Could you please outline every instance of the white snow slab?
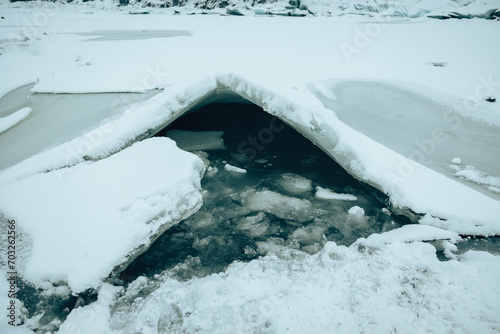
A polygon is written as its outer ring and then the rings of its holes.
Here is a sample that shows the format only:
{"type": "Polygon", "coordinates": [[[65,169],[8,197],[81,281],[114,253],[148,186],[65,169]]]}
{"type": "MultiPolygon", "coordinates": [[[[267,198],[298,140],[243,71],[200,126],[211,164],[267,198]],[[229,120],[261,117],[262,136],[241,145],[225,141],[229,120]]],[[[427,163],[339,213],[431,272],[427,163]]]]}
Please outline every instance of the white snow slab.
{"type": "Polygon", "coordinates": [[[17,182],[4,182],[0,191],[0,209],[6,216],[16,220],[19,229],[27,233],[31,241],[28,260],[21,272],[23,277],[37,286],[47,288],[52,283],[67,284],[73,292],[80,292],[88,288],[95,287],[117,267],[126,263],[146,249],[159,234],[196,211],[202,204],[200,180],[204,167],[203,162],[193,154],[178,149],[173,141],[167,138],[155,138],[139,142],[108,158],[94,162],[82,163],[66,169],[34,175],[17,182]]]}
{"type": "Polygon", "coordinates": [[[32,109],[27,107],[17,111],[10,115],[5,117],[0,118],[0,134],[1,134],[27,118],[32,111],[32,109]]]}

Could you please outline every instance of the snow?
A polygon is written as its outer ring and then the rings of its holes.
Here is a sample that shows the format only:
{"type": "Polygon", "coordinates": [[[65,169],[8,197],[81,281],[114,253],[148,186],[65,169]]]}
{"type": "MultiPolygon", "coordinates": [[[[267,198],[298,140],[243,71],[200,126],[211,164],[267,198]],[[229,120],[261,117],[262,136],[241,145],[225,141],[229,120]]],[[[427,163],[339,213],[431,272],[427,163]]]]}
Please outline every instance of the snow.
{"type": "Polygon", "coordinates": [[[0,134],[8,130],[24,120],[24,119],[28,117],[32,111],[32,109],[30,108],[24,108],[20,110],[19,110],[8,116],[0,118],[0,134]]]}
{"type": "Polygon", "coordinates": [[[228,164],[225,164],[224,167],[225,170],[228,171],[236,173],[244,174],[247,173],[247,170],[228,164]]]}
{"type": "MultiPolygon", "coordinates": [[[[136,107],[132,107],[122,116],[72,141],[33,157],[6,172],[0,177],[16,179],[82,162],[84,158],[99,159],[118,151],[131,143],[154,133],[191,109],[210,102],[238,97],[256,104],[292,126],[324,150],[352,175],[385,193],[393,207],[441,218],[444,226],[456,232],[483,235],[500,233],[500,205],[498,193],[455,177],[440,163],[439,156],[446,162],[453,158],[449,152],[457,147],[451,138],[466,138],[459,145],[475,165],[493,176],[498,175],[497,144],[500,107],[483,99],[486,93],[498,91],[498,49],[487,47],[495,39],[496,21],[474,20],[465,22],[429,20],[390,24],[391,20],[359,23],[352,16],[334,20],[323,18],[308,19],[308,24],[298,29],[296,21],[284,18],[193,16],[174,16],[165,21],[162,15],[121,15],[117,13],[95,14],[101,21],[87,21],[85,15],[62,11],[48,25],[39,28],[31,48],[6,49],[0,63],[0,71],[25,82],[39,79],[33,90],[49,92],[92,92],[141,91],[161,87],[164,92],[136,107]],[[394,121],[390,132],[382,130],[389,118],[380,121],[379,137],[373,137],[368,132],[347,121],[339,109],[326,108],[321,96],[312,87],[323,86],[326,91],[334,90],[338,83],[365,89],[364,94],[372,89],[380,90],[396,101],[408,102],[414,112],[420,111],[428,116],[413,122],[412,117],[394,121]],[[111,19],[115,30],[164,30],[189,31],[189,36],[125,40],[97,41],[76,34],[109,29],[111,19]],[[402,140],[415,129],[393,136],[410,124],[416,126],[419,144],[445,154],[433,154],[429,164],[417,158],[427,151],[410,157],[415,142],[402,140]],[[442,128],[442,110],[451,110],[447,125],[462,124],[459,130],[442,128]],[[262,48],[254,45],[265,47],[273,56],[261,62],[262,48]],[[73,66],[79,54],[90,66],[73,66]],[[347,56],[341,47],[349,44],[357,51],[347,56]],[[427,66],[428,61],[448,62],[446,67],[427,66]],[[234,33],[240,29],[248,32],[244,39],[239,39],[234,33]],[[466,133],[483,134],[480,141],[466,133]],[[395,41],[403,43],[401,48],[393,48],[395,41]],[[425,184],[432,184],[434,189],[430,193],[425,184]],[[121,54],[127,57],[110,57],[109,54],[121,54]],[[67,33],[69,24],[76,35],[67,33]],[[25,65],[37,63],[45,66],[25,65]]],[[[10,8],[4,25],[12,24],[23,15],[10,8]]],[[[0,92],[15,88],[17,81],[1,81],[0,92]]],[[[6,35],[14,30],[6,26],[1,31],[6,35]]],[[[358,96],[354,101],[373,101],[358,96]]]]}
{"type": "MultiPolygon", "coordinates": [[[[104,13],[101,8],[117,8],[112,1],[71,4],[54,9],[50,4],[0,4],[4,19],[0,19],[0,77],[0,96],[31,82],[35,93],[64,93],[143,92],[161,88],[163,92],[89,128],[67,127],[72,136],[57,133],[35,150],[36,133],[31,142],[12,140],[8,150],[26,153],[1,168],[20,162],[0,173],[0,211],[17,220],[25,240],[20,252],[22,277],[45,289],[62,282],[76,292],[101,286],[98,302],[73,310],[60,331],[101,332],[253,332],[363,332],[497,332],[500,325],[499,256],[473,251],[454,256],[457,234],[500,235],[499,155],[500,104],[486,101],[488,97],[498,97],[500,48],[494,42],[498,37],[498,23],[494,20],[430,20],[425,16],[482,15],[499,5],[494,1],[420,1],[410,2],[302,0],[307,9],[285,9],[289,1],[261,4],[247,10],[240,1],[234,7],[247,16],[262,13],[337,16],[301,18],[164,15],[175,9],[151,9],[151,15],[127,15],[142,4],[104,13]],[[154,280],[141,278],[121,293],[103,282],[109,274],[146,248],[156,235],[198,209],[201,204],[199,178],[205,167],[200,159],[179,149],[168,139],[141,140],[154,134],[185,113],[211,102],[236,100],[254,103],[288,124],[319,146],[353,176],[387,195],[390,211],[412,209],[420,223],[358,241],[348,248],[331,242],[305,253],[271,240],[259,241],[258,246],[276,252],[248,263],[234,262],[225,272],[181,282],[169,277],[168,272],[154,280]],[[434,246],[420,241],[439,240],[449,261],[439,262],[434,246]],[[86,8],[94,14],[74,12],[86,8]]],[[[312,193],[312,184],[304,176],[292,175],[280,178],[287,195],[264,189],[246,191],[240,200],[244,209],[256,212],[237,223],[239,229],[258,238],[270,224],[259,211],[306,225],[293,232],[293,238],[323,245],[319,205],[301,197],[312,193]]],[[[368,217],[361,205],[352,207],[343,223],[346,229],[364,228],[368,217]]],[[[35,108],[31,116],[1,135],[3,139],[25,126],[38,114],[35,108]]],[[[191,0],[181,13],[203,12],[191,0]]],[[[316,188],[317,197],[333,196],[333,192],[316,188]]],[[[56,128],[55,119],[44,119],[56,128]]]]}
{"type": "Polygon", "coordinates": [[[452,159],[451,162],[452,163],[458,165],[460,165],[462,162],[460,158],[456,157],[452,159]]]}
{"type": "Polygon", "coordinates": [[[332,200],[352,201],[356,201],[357,197],[353,195],[349,194],[342,194],[336,193],[329,189],[323,188],[317,185],[316,190],[315,197],[319,199],[332,200]]]}
{"type": "Polygon", "coordinates": [[[191,151],[197,151],[225,149],[224,142],[221,136],[225,133],[222,131],[198,131],[198,132],[178,130],[168,130],[165,135],[175,141],[180,149],[191,151]]]}
{"type": "Polygon", "coordinates": [[[114,269],[127,263],[144,251],[153,240],[165,230],[198,210],[201,205],[200,179],[204,169],[203,163],[195,156],[178,149],[172,140],[164,138],[156,138],[139,142],[108,158],[94,162],[82,163],[70,168],[35,175],[16,182],[3,182],[0,191],[0,207],[5,216],[16,220],[19,229],[28,235],[30,241],[20,247],[27,257],[19,271],[21,276],[38,287],[50,288],[53,283],[68,285],[73,292],[80,292],[92,287],[96,288],[114,269]]]}
{"type": "Polygon", "coordinates": [[[496,333],[499,325],[498,317],[500,290],[496,283],[500,274],[500,257],[482,252],[469,252],[455,260],[441,262],[435,257],[435,247],[421,242],[405,243],[394,241],[389,244],[382,244],[368,251],[366,246],[354,245],[349,248],[330,242],[317,254],[311,255],[295,250],[283,249],[249,263],[235,262],[223,273],[182,281],[170,278],[167,272],[156,279],[156,284],[144,277],[140,277],[110,303],[109,296],[114,293],[113,287],[105,286],[105,291],[96,303],[74,310],[67,320],[69,326],[84,333],[94,333],[91,319],[98,321],[107,316],[107,322],[98,328],[104,333],[156,333],[161,332],[244,333],[257,331],[267,333],[303,333],[305,328],[311,333],[340,332],[425,332],[429,331],[463,333],[496,333]]]}

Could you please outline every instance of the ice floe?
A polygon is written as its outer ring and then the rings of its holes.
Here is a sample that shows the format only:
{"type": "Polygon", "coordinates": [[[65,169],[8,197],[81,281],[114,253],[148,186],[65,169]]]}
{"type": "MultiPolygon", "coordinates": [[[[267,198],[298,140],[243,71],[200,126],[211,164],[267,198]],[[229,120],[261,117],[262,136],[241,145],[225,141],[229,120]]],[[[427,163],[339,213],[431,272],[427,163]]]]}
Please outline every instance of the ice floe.
{"type": "Polygon", "coordinates": [[[205,167],[196,156],[178,149],[170,139],[155,138],[140,142],[106,159],[79,164],[73,167],[32,176],[19,181],[2,183],[0,194],[0,208],[5,218],[17,220],[18,232],[26,234],[26,243],[19,246],[19,253],[24,255],[25,260],[18,264],[21,277],[39,287],[50,288],[54,284],[67,284],[74,293],[90,288],[95,288],[115,270],[114,274],[142,252],[164,231],[198,210],[201,205],[200,179],[205,167]]]}

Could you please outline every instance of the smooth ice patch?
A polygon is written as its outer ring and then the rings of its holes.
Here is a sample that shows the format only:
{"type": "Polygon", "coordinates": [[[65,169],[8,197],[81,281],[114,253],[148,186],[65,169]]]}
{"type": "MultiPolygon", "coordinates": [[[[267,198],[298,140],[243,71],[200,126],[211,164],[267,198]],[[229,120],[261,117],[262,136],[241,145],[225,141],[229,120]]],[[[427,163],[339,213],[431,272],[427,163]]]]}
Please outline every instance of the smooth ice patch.
{"type": "Polygon", "coordinates": [[[165,135],[173,140],[177,143],[178,147],[184,150],[191,151],[216,150],[225,149],[224,142],[222,138],[221,138],[224,133],[223,131],[188,131],[173,129],[175,130],[169,130],[165,135]]]}
{"type": "MultiPolygon", "coordinates": [[[[477,167],[492,175],[500,175],[500,146],[498,142],[500,131],[497,123],[470,119],[467,115],[462,115],[452,107],[406,89],[382,82],[349,81],[338,83],[331,80],[315,85],[322,88],[315,92],[325,106],[335,112],[341,121],[374,140],[414,161],[451,178],[453,177],[446,165],[459,154],[462,161],[473,161],[477,167]],[[322,94],[323,91],[332,91],[332,96],[322,94]]],[[[462,183],[495,199],[500,199],[497,195],[487,191],[482,187],[466,182],[462,183]]],[[[415,167],[401,166],[411,170],[415,167]]]]}

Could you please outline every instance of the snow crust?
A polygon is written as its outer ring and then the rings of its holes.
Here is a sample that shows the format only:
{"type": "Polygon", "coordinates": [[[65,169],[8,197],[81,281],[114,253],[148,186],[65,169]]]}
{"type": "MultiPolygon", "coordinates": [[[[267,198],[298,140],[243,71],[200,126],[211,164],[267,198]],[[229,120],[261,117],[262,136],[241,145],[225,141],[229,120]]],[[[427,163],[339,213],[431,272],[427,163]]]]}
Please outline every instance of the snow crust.
{"type": "Polygon", "coordinates": [[[202,203],[200,181],[205,166],[199,158],[176,147],[174,142],[166,138],[155,138],[139,142],[108,158],[94,162],[88,162],[64,169],[35,175],[16,182],[3,182],[0,191],[0,208],[6,217],[16,220],[18,227],[28,235],[30,242],[19,248],[28,255],[20,270],[21,276],[38,287],[50,288],[52,283],[67,284],[73,292],[80,292],[91,287],[96,288],[116,267],[126,263],[143,251],[162,232],[199,209],[202,203]]]}
{"type": "Polygon", "coordinates": [[[33,109],[29,108],[24,108],[20,110],[19,110],[8,116],[0,118],[0,134],[6,131],[22,121],[29,116],[33,109]]]}

